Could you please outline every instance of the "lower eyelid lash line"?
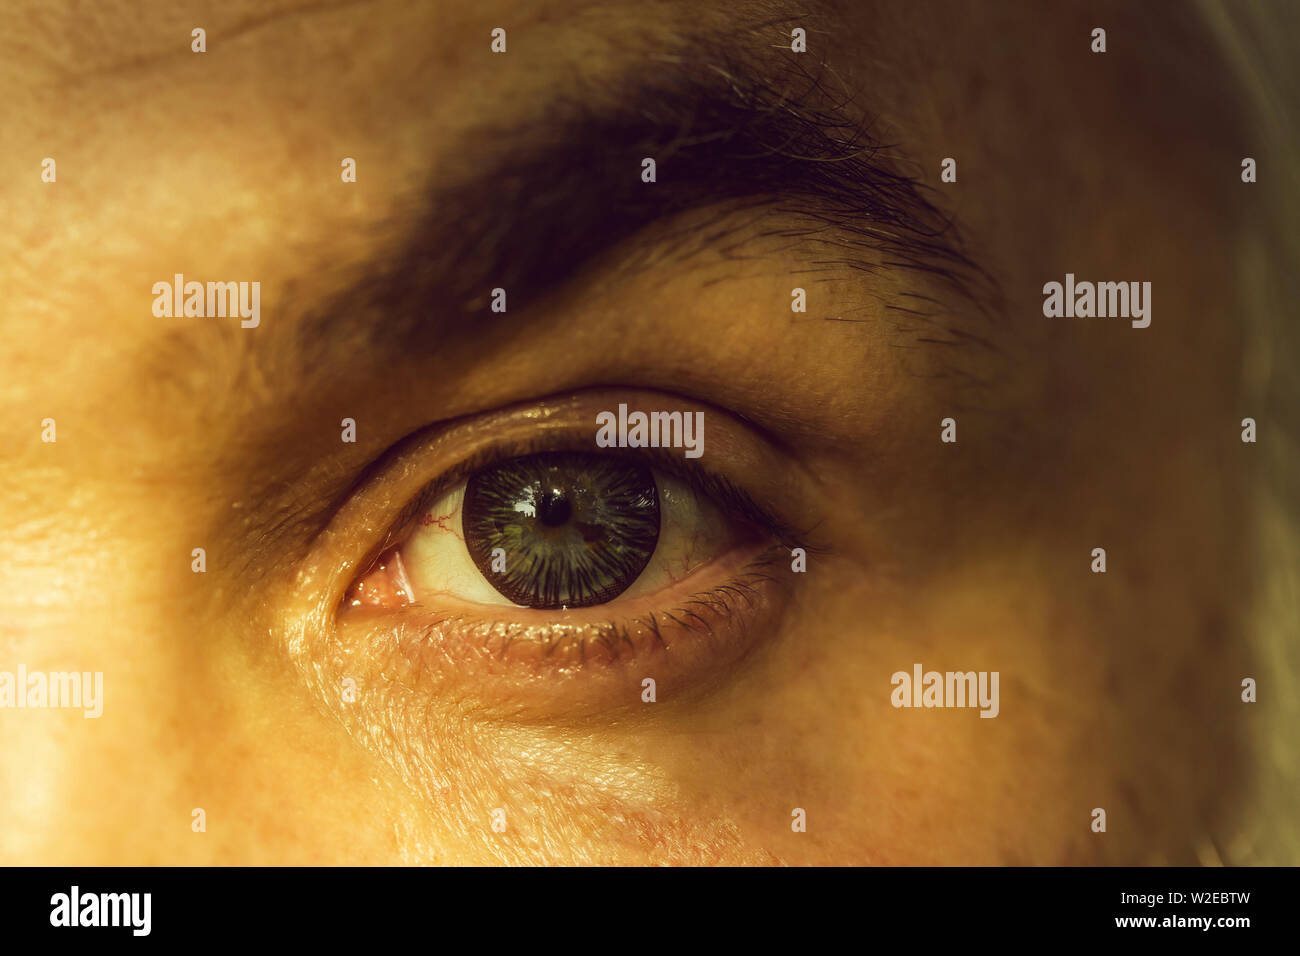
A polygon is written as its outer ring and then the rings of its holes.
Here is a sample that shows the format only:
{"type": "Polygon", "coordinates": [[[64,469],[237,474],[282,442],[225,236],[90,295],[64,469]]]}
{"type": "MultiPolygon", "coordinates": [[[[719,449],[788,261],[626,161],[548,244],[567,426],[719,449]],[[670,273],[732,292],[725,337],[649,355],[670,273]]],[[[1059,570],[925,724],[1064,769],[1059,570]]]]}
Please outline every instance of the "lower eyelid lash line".
{"type": "MultiPolygon", "coordinates": [[[[754,558],[731,580],[703,591],[695,592],[667,611],[650,612],[622,621],[614,619],[585,626],[589,633],[575,633],[552,636],[543,624],[540,636],[529,641],[536,646],[544,635],[548,642],[547,657],[551,657],[566,643],[575,638],[584,665],[589,644],[598,643],[610,650],[613,664],[621,660],[622,648],[632,647],[634,653],[641,650],[631,636],[631,627],[647,630],[660,650],[669,651],[672,645],[664,637],[661,619],[666,619],[685,629],[715,637],[714,625],[702,615],[711,615],[717,623],[727,622],[736,614],[756,606],[758,585],[777,580],[765,570],[784,555],[769,549],[754,558]]],[[[504,659],[510,648],[520,640],[517,632],[526,629],[526,625],[496,621],[471,623],[469,630],[485,632],[483,647],[491,650],[498,659],[504,659]],[[495,638],[499,645],[494,648],[487,647],[495,638]]],[[[436,630],[458,621],[458,615],[441,616],[437,621],[416,625],[419,643],[429,643],[436,630]]]]}

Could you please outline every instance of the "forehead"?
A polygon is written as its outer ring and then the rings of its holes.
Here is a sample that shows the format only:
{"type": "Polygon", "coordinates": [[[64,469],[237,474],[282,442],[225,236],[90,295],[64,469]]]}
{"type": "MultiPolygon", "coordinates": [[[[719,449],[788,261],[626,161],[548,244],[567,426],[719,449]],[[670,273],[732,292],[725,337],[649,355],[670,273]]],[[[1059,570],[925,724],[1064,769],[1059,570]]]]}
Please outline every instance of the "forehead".
{"type": "Polygon", "coordinates": [[[439,124],[452,114],[510,105],[507,94],[601,74],[617,59],[667,52],[671,40],[755,18],[748,4],[696,7],[674,0],[635,3],[622,0],[490,0],[468,4],[447,0],[345,0],[322,3],[244,0],[214,5],[147,0],[92,5],[22,0],[6,16],[11,35],[5,40],[8,82],[24,86],[73,111],[129,96],[155,104],[222,91],[222,104],[230,116],[271,104],[309,111],[330,103],[346,117],[349,107],[364,104],[366,113],[381,116],[412,107],[439,124]],[[195,30],[203,31],[204,53],[193,49],[195,30]],[[507,50],[493,49],[499,31],[504,32],[507,50]]]}
{"type": "MultiPolygon", "coordinates": [[[[678,3],[565,2],[413,3],[372,0],[312,4],[237,2],[214,6],[152,2],[144,3],[36,3],[11,8],[1,83],[6,136],[0,192],[13,215],[3,243],[27,266],[10,280],[46,294],[52,266],[65,293],[111,301],[110,279],[168,276],[192,259],[228,253],[232,270],[247,273],[247,252],[258,251],[258,271],[273,269],[276,255],[291,257],[305,269],[365,251],[372,239],[357,224],[385,220],[405,193],[475,161],[461,146],[472,129],[503,131],[536,118],[547,102],[578,90],[586,97],[600,95],[602,77],[666,54],[674,41],[746,13],[692,10],[678,3]],[[29,189],[31,166],[49,156],[58,164],[58,190],[29,189]],[[344,158],[357,161],[357,188],[341,192],[338,171],[344,158]],[[492,52],[492,30],[506,30],[507,52],[492,52]],[[195,29],[205,30],[203,53],[192,50],[195,29]]],[[[125,318],[116,326],[117,339],[148,332],[125,318]]],[[[50,308],[47,322],[71,321],[50,308]]],[[[38,311],[52,297],[33,294],[38,311]]]]}

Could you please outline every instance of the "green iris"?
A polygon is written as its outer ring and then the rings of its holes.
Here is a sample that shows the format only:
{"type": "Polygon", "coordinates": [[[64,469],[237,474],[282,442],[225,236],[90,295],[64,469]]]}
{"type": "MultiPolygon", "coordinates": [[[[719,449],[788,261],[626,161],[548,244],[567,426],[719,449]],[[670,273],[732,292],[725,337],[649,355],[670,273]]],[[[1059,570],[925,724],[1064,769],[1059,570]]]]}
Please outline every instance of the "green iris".
{"type": "Polygon", "coordinates": [[[466,484],[462,521],[467,550],[487,580],[505,597],[516,604],[538,608],[580,607],[604,603],[621,593],[637,579],[655,550],[659,533],[659,498],[651,471],[634,463],[607,455],[560,452],[514,458],[475,473],[466,484]],[[493,570],[493,550],[504,550],[506,571],[493,570]]]}

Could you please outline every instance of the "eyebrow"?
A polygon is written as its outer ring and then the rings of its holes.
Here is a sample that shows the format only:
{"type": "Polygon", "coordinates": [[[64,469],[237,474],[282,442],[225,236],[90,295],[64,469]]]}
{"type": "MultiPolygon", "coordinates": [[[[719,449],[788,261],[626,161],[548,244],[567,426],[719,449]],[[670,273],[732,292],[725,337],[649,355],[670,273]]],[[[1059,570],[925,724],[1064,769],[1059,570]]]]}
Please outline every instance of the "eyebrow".
{"type": "MultiPolygon", "coordinates": [[[[801,58],[768,46],[744,60],[728,45],[705,37],[685,50],[631,70],[589,95],[555,95],[527,122],[506,128],[482,127],[459,144],[453,163],[463,172],[443,177],[417,197],[396,242],[341,294],[298,323],[301,348],[321,352],[404,354],[490,334],[508,321],[488,308],[493,288],[505,289],[511,318],[581,273],[596,259],[651,225],[691,211],[713,208],[766,210],[804,223],[771,227],[792,240],[820,241],[833,253],[818,264],[869,272],[885,268],[923,272],[939,294],[897,297],[886,306],[917,325],[921,343],[993,345],[984,337],[936,319],[953,312],[955,297],[984,311],[997,294],[991,280],[965,251],[953,222],[930,199],[931,188],[898,170],[897,156],[870,134],[869,121],[851,112],[852,101],[825,68],[805,68],[801,58]],[[655,158],[656,182],[642,182],[642,159],[655,158]]],[[[728,233],[721,228],[686,242],[721,242],[728,233]]],[[[307,367],[328,364],[328,354],[315,354],[307,367]]]]}

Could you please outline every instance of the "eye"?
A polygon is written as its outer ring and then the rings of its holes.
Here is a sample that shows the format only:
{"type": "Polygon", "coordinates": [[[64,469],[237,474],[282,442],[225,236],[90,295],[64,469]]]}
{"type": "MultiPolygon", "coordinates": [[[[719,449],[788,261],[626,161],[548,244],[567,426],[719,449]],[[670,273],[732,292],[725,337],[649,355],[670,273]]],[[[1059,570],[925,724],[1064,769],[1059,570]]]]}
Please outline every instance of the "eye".
{"type": "Polygon", "coordinates": [[[820,522],[814,483],[759,427],[723,410],[660,393],[608,389],[536,400],[457,420],[413,434],[390,449],[342,505],[298,576],[294,645],[310,655],[320,679],[384,710],[379,723],[412,720],[438,700],[467,712],[515,720],[575,719],[708,693],[754,650],[778,634],[802,575],[791,573],[791,547],[819,553],[807,530],[820,522]],[[688,459],[680,447],[610,447],[597,444],[599,416],[620,406],[709,416],[709,456],[688,459]]]}
{"type": "Polygon", "coordinates": [[[580,607],[604,603],[623,592],[640,576],[656,549],[660,534],[660,505],[658,487],[648,468],[602,456],[571,454],[520,457],[474,475],[464,489],[461,524],[468,553],[496,590],[515,604],[538,608],[580,607]]]}
{"type": "Polygon", "coordinates": [[[450,597],[483,604],[559,610],[590,607],[654,591],[689,579],[698,569],[755,535],[755,529],[729,517],[705,495],[686,483],[628,457],[567,451],[514,457],[481,469],[436,499],[416,518],[414,530],[402,544],[383,555],[376,568],[353,586],[344,602],[351,607],[392,607],[450,597]]]}

